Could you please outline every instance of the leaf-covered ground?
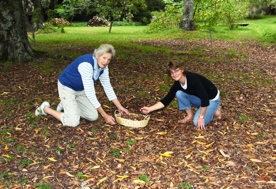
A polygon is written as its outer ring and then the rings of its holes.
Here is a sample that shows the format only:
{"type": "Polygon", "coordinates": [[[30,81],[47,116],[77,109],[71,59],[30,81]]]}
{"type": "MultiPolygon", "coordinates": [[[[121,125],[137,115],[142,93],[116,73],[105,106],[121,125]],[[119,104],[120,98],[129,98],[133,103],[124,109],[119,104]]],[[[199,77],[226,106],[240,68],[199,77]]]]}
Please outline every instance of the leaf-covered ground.
{"type": "MultiPolygon", "coordinates": [[[[165,74],[165,68],[169,60],[174,59],[185,62],[188,70],[202,74],[211,79],[221,91],[223,119],[209,124],[207,130],[199,131],[191,124],[178,124],[177,120],[185,116],[184,112],[177,109],[177,101],[173,102],[168,108],[152,113],[148,125],[139,129],[133,129],[119,125],[111,126],[105,123],[102,118],[95,122],[81,121],[81,125],[75,128],[64,127],[52,117],[34,117],[34,111],[39,104],[45,100],[51,101],[51,106],[55,108],[58,102],[57,85],[57,78],[60,72],[73,58],[62,59],[43,57],[27,65],[1,65],[0,100],[0,188],[38,188],[45,189],[80,188],[120,188],[124,189],[143,188],[194,188],[198,189],[231,188],[276,188],[276,182],[276,85],[276,46],[264,47],[254,42],[236,42],[214,41],[211,48],[209,40],[193,40],[175,39],[175,40],[139,42],[140,45],[160,47],[160,51],[148,52],[132,47],[118,47],[117,51],[126,51],[125,55],[115,58],[109,66],[111,80],[118,97],[124,106],[134,113],[139,113],[139,107],[153,104],[165,95],[173,81],[165,74]],[[168,50],[162,51],[166,46],[168,50]]],[[[105,110],[112,115],[115,110],[114,105],[108,101],[100,85],[96,84],[97,95],[105,110]]],[[[78,48],[81,53],[88,53],[90,50],[78,48]]]]}

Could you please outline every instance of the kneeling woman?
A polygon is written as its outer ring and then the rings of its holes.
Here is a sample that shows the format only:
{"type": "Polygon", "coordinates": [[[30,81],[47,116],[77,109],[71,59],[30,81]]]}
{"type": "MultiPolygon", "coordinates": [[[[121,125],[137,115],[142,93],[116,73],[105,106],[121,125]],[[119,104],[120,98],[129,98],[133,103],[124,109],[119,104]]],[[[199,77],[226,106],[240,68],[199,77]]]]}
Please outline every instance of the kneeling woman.
{"type": "Polygon", "coordinates": [[[179,123],[186,123],[193,120],[194,125],[201,129],[205,129],[205,126],[209,123],[214,119],[221,119],[220,98],[220,92],[212,82],[203,76],[198,74],[186,71],[185,70],[183,65],[179,63],[175,62],[170,62],[167,69],[168,73],[175,81],[167,95],[159,102],[149,107],[142,107],[141,110],[142,113],[147,114],[153,111],[166,107],[176,97],[178,101],[180,111],[181,110],[185,110],[187,114],[185,118],[179,121],[179,123]],[[195,105],[198,109],[194,115],[191,107],[195,105]]]}
{"type": "Polygon", "coordinates": [[[57,107],[57,110],[52,109],[47,101],[43,102],[35,111],[35,115],[46,115],[48,114],[53,116],[57,119],[62,122],[63,125],[68,126],[75,127],[79,125],[81,117],[91,121],[94,121],[98,119],[98,111],[102,116],[106,122],[112,125],[116,124],[114,117],[106,113],[97,99],[95,88],[95,84],[99,79],[109,100],[113,102],[118,109],[120,113],[129,114],[128,110],[123,107],[117,98],[117,97],[110,82],[108,66],[111,60],[115,55],[115,50],[113,46],[109,44],[103,44],[95,50],[93,54],[86,54],[77,58],[63,70],[58,79],[58,90],[61,101],[57,107]],[[64,112],[60,111],[64,110],[64,112]]]}

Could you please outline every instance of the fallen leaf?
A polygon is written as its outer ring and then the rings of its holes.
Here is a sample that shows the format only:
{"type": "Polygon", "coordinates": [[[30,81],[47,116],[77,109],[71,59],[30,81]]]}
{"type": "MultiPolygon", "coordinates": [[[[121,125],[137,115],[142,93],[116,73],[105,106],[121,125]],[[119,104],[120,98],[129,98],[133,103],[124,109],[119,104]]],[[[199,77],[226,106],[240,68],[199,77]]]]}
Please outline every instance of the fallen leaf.
{"type": "Polygon", "coordinates": [[[11,156],[10,155],[2,154],[3,157],[10,158],[11,156]]]}
{"type": "Polygon", "coordinates": [[[174,153],[171,151],[166,151],[168,152],[160,153],[160,156],[167,157],[172,157],[171,153],[172,154],[174,153]]]}
{"type": "Polygon", "coordinates": [[[107,178],[108,177],[105,177],[101,179],[96,185],[98,185],[105,181],[107,178]]]}
{"type": "Polygon", "coordinates": [[[51,161],[56,162],[57,160],[53,158],[47,158],[51,161]]]}
{"type": "Polygon", "coordinates": [[[249,159],[253,162],[263,162],[261,160],[257,159],[249,159]]]}
{"type": "Polygon", "coordinates": [[[140,179],[137,179],[133,180],[133,183],[138,184],[145,184],[145,181],[139,180],[140,179]]]}
{"type": "Polygon", "coordinates": [[[186,159],[189,159],[193,153],[193,150],[191,153],[185,156],[186,159]]]}
{"type": "Polygon", "coordinates": [[[119,178],[120,178],[124,179],[130,177],[127,175],[115,175],[119,178]]]}
{"type": "Polygon", "coordinates": [[[170,184],[170,188],[173,188],[174,186],[172,182],[170,184]]]}
{"type": "Polygon", "coordinates": [[[214,143],[215,142],[211,142],[210,144],[205,145],[207,148],[213,145],[214,143]]]}
{"type": "Polygon", "coordinates": [[[219,152],[224,156],[222,157],[228,157],[229,159],[230,156],[225,154],[220,148],[219,152]]]}
{"type": "Polygon", "coordinates": [[[120,162],[124,162],[126,160],[122,159],[115,158],[115,160],[119,161],[120,162]]]}
{"type": "Polygon", "coordinates": [[[168,133],[166,132],[158,132],[155,134],[162,135],[166,135],[168,133]]]}
{"type": "Polygon", "coordinates": [[[68,175],[70,177],[75,177],[75,176],[67,172],[66,171],[66,175],[68,175]]]}
{"type": "Polygon", "coordinates": [[[100,168],[100,165],[97,165],[91,168],[92,169],[96,169],[100,168]]]}
{"type": "Polygon", "coordinates": [[[224,163],[228,166],[236,166],[236,164],[232,161],[227,161],[224,163]]]}

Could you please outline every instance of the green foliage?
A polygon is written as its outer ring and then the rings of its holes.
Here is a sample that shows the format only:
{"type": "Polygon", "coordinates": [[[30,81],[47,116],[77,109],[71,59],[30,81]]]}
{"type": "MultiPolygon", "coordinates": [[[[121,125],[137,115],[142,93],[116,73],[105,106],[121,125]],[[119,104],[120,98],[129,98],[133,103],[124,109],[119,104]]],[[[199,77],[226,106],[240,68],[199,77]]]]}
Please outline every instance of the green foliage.
{"type": "Polygon", "coordinates": [[[17,144],[16,148],[17,150],[18,151],[22,153],[23,155],[27,153],[26,152],[25,147],[21,144],[17,144]]]}
{"type": "Polygon", "coordinates": [[[21,159],[23,160],[19,160],[18,163],[21,168],[25,168],[26,167],[32,163],[33,162],[29,159],[25,160],[27,159],[21,159]]]}
{"type": "Polygon", "coordinates": [[[114,149],[110,149],[110,153],[112,153],[115,157],[119,157],[121,154],[119,150],[115,148],[114,149]]]}
{"type": "Polygon", "coordinates": [[[33,113],[29,112],[24,116],[28,119],[28,124],[34,124],[36,121],[36,117],[33,113]]]}
{"type": "Polygon", "coordinates": [[[179,185],[180,188],[190,189],[194,187],[188,182],[181,182],[179,185]]]}
{"type": "Polygon", "coordinates": [[[115,21],[113,24],[113,26],[140,26],[143,24],[139,22],[134,22],[120,21],[115,21]]]}
{"type": "Polygon", "coordinates": [[[241,1],[227,0],[222,2],[224,3],[220,4],[221,12],[221,17],[223,22],[227,25],[230,30],[235,28],[235,23],[245,19],[247,12],[247,3],[243,1],[241,1]]]}
{"type": "Polygon", "coordinates": [[[222,23],[228,26],[229,29],[233,29],[238,26],[235,23],[243,21],[244,19],[247,15],[247,10],[248,4],[247,0],[246,1],[238,0],[227,0],[223,1],[219,0],[215,0],[213,1],[197,1],[196,5],[194,6],[196,7],[195,12],[195,20],[197,27],[199,27],[199,23],[203,23],[203,28],[212,29],[219,23],[222,23]]]}
{"type": "Polygon", "coordinates": [[[96,126],[92,126],[91,130],[92,132],[96,132],[100,129],[96,126]]]}
{"type": "Polygon", "coordinates": [[[80,172],[78,173],[77,173],[76,177],[79,179],[86,179],[87,177],[87,176],[80,172]]]}
{"type": "Polygon", "coordinates": [[[95,0],[93,6],[94,4],[95,10],[100,14],[98,15],[105,18],[112,23],[115,21],[124,21],[131,22],[133,17],[133,14],[138,12],[139,11],[138,7],[144,9],[146,9],[146,5],[144,0],[127,0],[123,1],[111,0],[107,1],[103,0],[95,0]]]}
{"type": "Polygon", "coordinates": [[[265,39],[266,37],[268,41],[276,41],[276,32],[270,31],[269,29],[265,29],[263,33],[263,36],[265,39]]]}
{"type": "Polygon", "coordinates": [[[136,139],[128,139],[126,143],[129,147],[130,146],[134,144],[135,142],[136,144],[136,139]]]}
{"type": "Polygon", "coordinates": [[[233,58],[238,57],[238,53],[237,50],[233,49],[232,48],[228,54],[229,57],[233,58]]]}
{"type": "Polygon", "coordinates": [[[208,166],[204,164],[205,165],[201,165],[202,169],[205,171],[209,170],[208,166]]]}
{"type": "Polygon", "coordinates": [[[141,176],[140,174],[139,180],[141,180],[145,182],[149,182],[150,180],[147,176],[146,174],[142,174],[141,176]]]}
{"type": "Polygon", "coordinates": [[[13,174],[9,172],[3,172],[5,173],[1,173],[0,176],[0,183],[3,183],[4,184],[4,188],[10,188],[11,184],[11,181],[8,181],[13,178],[13,174]]]}
{"type": "Polygon", "coordinates": [[[226,95],[226,92],[221,92],[220,95],[222,97],[226,97],[227,93],[226,95]]]}
{"type": "Polygon", "coordinates": [[[62,3],[56,6],[55,11],[60,17],[65,19],[67,20],[71,20],[71,22],[73,18],[76,14],[80,14],[89,7],[90,7],[91,3],[90,0],[63,0],[62,3]]]}
{"type": "Polygon", "coordinates": [[[260,140],[264,140],[265,138],[265,134],[264,133],[260,133],[255,137],[260,140]]]}
{"type": "Polygon", "coordinates": [[[251,170],[253,168],[253,164],[252,163],[248,163],[247,165],[251,170]]]}
{"type": "Polygon", "coordinates": [[[251,118],[249,116],[245,114],[241,114],[240,116],[239,114],[239,120],[243,122],[245,122],[249,120],[251,118]]]}
{"type": "Polygon", "coordinates": [[[65,149],[61,147],[59,147],[56,149],[56,153],[60,155],[61,153],[65,151],[65,149]]]}
{"type": "Polygon", "coordinates": [[[254,19],[260,17],[258,16],[265,13],[266,14],[270,12],[264,12],[264,10],[269,11],[276,8],[276,0],[249,0],[249,4],[248,9],[249,18],[250,18],[254,19]]]}
{"type": "MultiPolygon", "coordinates": [[[[4,172],[6,173],[1,173],[0,176],[0,178],[12,178],[13,176],[13,174],[8,172],[4,172]]],[[[1,179],[1,181],[2,181],[2,180],[1,179]]]]}
{"type": "Polygon", "coordinates": [[[50,184],[48,183],[43,184],[39,183],[36,183],[35,186],[39,188],[37,189],[51,189],[50,184]]]}
{"type": "Polygon", "coordinates": [[[11,130],[5,129],[1,129],[0,132],[0,138],[5,137],[7,137],[11,135],[11,132],[10,134],[11,130]]]}
{"type": "Polygon", "coordinates": [[[175,2],[172,0],[166,0],[165,3],[165,9],[164,11],[152,12],[153,18],[151,22],[148,26],[148,32],[150,33],[154,32],[158,32],[171,29],[179,28],[179,26],[182,16],[182,12],[183,2],[175,2]]]}
{"type": "Polygon", "coordinates": [[[37,33],[38,34],[45,34],[54,33],[58,31],[58,29],[52,25],[48,23],[45,23],[43,28],[39,29],[37,33]]]}
{"type": "Polygon", "coordinates": [[[203,26],[200,26],[204,28],[210,29],[218,23],[219,19],[220,11],[216,8],[217,6],[217,2],[219,1],[200,1],[195,3],[194,17],[195,23],[198,29],[200,27],[199,23],[203,23],[203,26]]]}
{"type": "Polygon", "coordinates": [[[125,148],[123,148],[123,152],[128,153],[126,154],[130,154],[131,153],[131,149],[125,148]]]}
{"type": "Polygon", "coordinates": [[[76,144],[77,143],[73,142],[69,144],[68,147],[71,148],[76,148],[76,144]]]}
{"type": "Polygon", "coordinates": [[[24,177],[22,178],[17,182],[21,185],[25,185],[27,182],[27,181],[26,177],[24,177]]]}
{"type": "Polygon", "coordinates": [[[40,130],[40,134],[45,137],[48,137],[50,129],[46,126],[42,127],[40,130]]]}

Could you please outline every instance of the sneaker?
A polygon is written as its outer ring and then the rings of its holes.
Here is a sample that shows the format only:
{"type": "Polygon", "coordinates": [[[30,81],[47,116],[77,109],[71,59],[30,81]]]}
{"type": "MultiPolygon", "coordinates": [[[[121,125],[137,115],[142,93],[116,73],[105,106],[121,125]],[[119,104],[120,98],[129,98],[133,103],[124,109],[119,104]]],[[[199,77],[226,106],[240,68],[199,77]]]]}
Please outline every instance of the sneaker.
{"type": "Polygon", "coordinates": [[[49,102],[45,101],[36,109],[35,114],[37,116],[43,115],[47,115],[44,111],[45,106],[46,107],[50,107],[50,106],[49,102]]]}
{"type": "Polygon", "coordinates": [[[57,107],[56,109],[59,113],[60,112],[64,110],[62,105],[61,102],[60,102],[57,107]]]}

